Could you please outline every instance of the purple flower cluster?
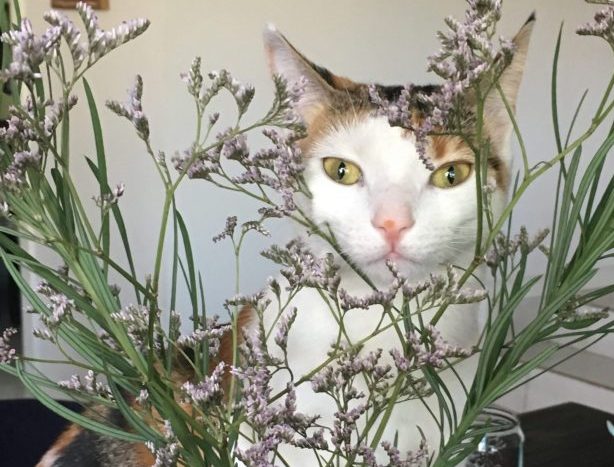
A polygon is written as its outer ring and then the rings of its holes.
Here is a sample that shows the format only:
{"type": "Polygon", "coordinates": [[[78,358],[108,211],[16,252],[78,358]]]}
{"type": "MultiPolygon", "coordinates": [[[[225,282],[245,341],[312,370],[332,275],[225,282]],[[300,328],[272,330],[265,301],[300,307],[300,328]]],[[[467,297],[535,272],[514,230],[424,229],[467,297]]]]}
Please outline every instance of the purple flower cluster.
{"type": "Polygon", "coordinates": [[[345,289],[339,289],[338,295],[340,308],[344,311],[355,309],[367,309],[371,306],[376,305],[380,305],[386,307],[391,304],[401,289],[408,300],[427,288],[427,284],[415,286],[410,285],[408,280],[401,275],[396,266],[392,261],[387,261],[387,266],[392,275],[393,280],[389,286],[385,289],[381,288],[374,291],[363,297],[358,297],[350,295],[345,289]]]}
{"type": "Polygon", "coordinates": [[[377,462],[374,450],[365,445],[361,445],[357,450],[357,454],[362,457],[363,463],[366,467],[426,467],[429,457],[429,452],[426,443],[422,442],[420,446],[416,451],[410,452],[403,458],[397,448],[389,442],[385,441],[380,444],[388,456],[388,463],[383,465],[377,462]]]}
{"type": "Polygon", "coordinates": [[[218,355],[220,348],[222,336],[231,330],[231,326],[222,324],[219,323],[219,316],[215,315],[206,318],[204,323],[199,323],[198,327],[189,335],[180,336],[177,340],[177,344],[181,347],[187,346],[195,348],[202,343],[206,343],[208,348],[209,356],[212,357],[218,355]]]}
{"type": "Polygon", "coordinates": [[[9,107],[9,113],[8,124],[6,128],[0,128],[0,141],[11,147],[13,152],[4,154],[6,165],[0,174],[0,186],[8,190],[15,191],[27,186],[27,176],[28,169],[34,169],[39,172],[43,153],[50,143],[50,139],[65,114],[75,105],[77,100],[75,96],[70,96],[67,101],[56,102],[51,100],[41,103],[35,111],[31,98],[27,99],[22,107],[9,107]]]}
{"type": "MultiPolygon", "coordinates": [[[[180,154],[175,154],[172,159],[173,164],[176,170],[180,172],[185,171],[190,179],[195,178],[207,180],[212,180],[212,175],[222,175],[222,169],[220,163],[220,146],[217,146],[207,151],[192,147],[184,151],[180,154]]],[[[217,134],[218,138],[223,136],[217,134]]]]}
{"type": "Polygon", "coordinates": [[[445,79],[439,91],[425,99],[431,108],[423,123],[421,130],[425,135],[436,128],[450,129],[452,125],[450,115],[456,112],[466,112],[463,102],[466,92],[478,83],[489,73],[496,77],[510,63],[514,53],[514,44],[507,39],[499,38],[497,46],[494,41],[497,22],[501,17],[501,0],[467,0],[469,7],[462,22],[448,16],[445,21],[450,30],[448,34],[440,32],[439,36],[442,46],[440,51],[429,58],[428,69],[445,79]]]}
{"type": "Polygon", "coordinates": [[[53,342],[55,342],[55,334],[63,321],[70,319],[76,309],[74,301],[70,299],[65,295],[57,291],[46,282],[41,282],[37,287],[36,291],[47,299],[49,312],[40,316],[41,321],[44,326],[42,329],[36,329],[32,332],[36,337],[53,342]]]}
{"type": "Polygon", "coordinates": [[[41,156],[37,148],[35,149],[17,152],[13,154],[13,161],[4,172],[0,174],[0,185],[5,188],[12,191],[18,190],[26,184],[26,174],[28,168],[38,169],[41,161],[41,156]]]}
{"type": "MultiPolygon", "coordinates": [[[[362,465],[374,467],[384,467],[377,463],[374,450],[358,441],[356,435],[360,431],[358,427],[362,417],[366,416],[375,417],[393,403],[390,399],[391,380],[394,376],[391,365],[381,363],[382,349],[361,355],[358,348],[333,348],[332,352],[339,355],[334,365],[326,367],[311,379],[313,391],[330,395],[337,403],[339,409],[334,415],[333,425],[330,429],[330,439],[336,450],[348,459],[362,458],[362,465]],[[365,381],[368,395],[356,388],[359,381],[365,381]]],[[[390,460],[389,466],[401,466],[405,467],[422,465],[426,451],[425,447],[402,458],[397,450],[385,441],[382,445],[390,460]]],[[[407,382],[400,391],[398,402],[428,395],[425,382],[412,378],[404,368],[400,373],[407,382]]]]}
{"type": "Polygon", "coordinates": [[[248,221],[243,223],[241,228],[243,234],[249,231],[253,231],[257,232],[266,237],[270,237],[270,232],[266,229],[265,229],[260,221],[248,221]]]}
{"type": "Polygon", "coordinates": [[[81,41],[81,32],[67,16],[54,10],[45,13],[44,18],[51,26],[39,37],[34,34],[31,22],[27,19],[22,20],[18,28],[2,34],[1,40],[12,47],[12,60],[7,69],[0,70],[0,80],[5,81],[11,79],[15,79],[29,83],[40,77],[39,67],[45,62],[51,64],[53,59],[57,56],[61,39],[66,40],[73,62],[74,70],[78,70],[87,58],[89,66],[115,48],[135,38],[144,32],[149,27],[149,22],[144,19],[140,19],[128,21],[108,31],[101,30],[98,26],[98,20],[91,6],[83,2],[79,2],[77,6],[78,13],[83,21],[88,37],[88,44],[87,48],[81,41]]]}
{"type": "Polygon", "coordinates": [[[439,32],[442,49],[429,58],[428,70],[434,72],[445,80],[438,90],[431,94],[425,93],[411,86],[406,86],[395,101],[389,101],[379,95],[376,87],[370,87],[371,100],[389,120],[392,125],[403,126],[412,130],[415,136],[418,155],[428,169],[433,170],[434,166],[426,154],[428,144],[427,137],[431,132],[452,130],[459,120],[463,125],[471,115],[470,111],[464,103],[467,92],[487,75],[495,76],[510,63],[515,48],[511,41],[501,38],[495,43],[494,38],[496,25],[501,16],[501,0],[467,0],[468,6],[463,22],[448,16],[445,21],[449,29],[448,33],[439,32]]]}
{"type": "Polygon", "coordinates": [[[357,377],[366,377],[369,381],[368,385],[370,389],[384,395],[389,387],[388,380],[392,377],[390,365],[380,363],[382,352],[381,348],[361,356],[359,348],[333,348],[332,352],[338,355],[334,365],[329,365],[312,377],[311,381],[313,392],[320,392],[329,394],[334,397],[342,394],[346,401],[363,398],[365,395],[354,387],[354,382],[357,377]]]}
{"type": "Polygon", "coordinates": [[[154,467],[175,467],[179,455],[180,445],[169,421],[165,419],[163,429],[163,435],[164,443],[155,443],[151,441],[147,441],[145,444],[155,457],[154,467]]]}
{"type": "Polygon", "coordinates": [[[303,77],[293,83],[288,83],[286,79],[280,75],[274,75],[273,78],[275,89],[275,99],[272,107],[267,116],[272,117],[271,124],[292,130],[299,137],[305,134],[305,126],[303,121],[296,109],[297,105],[305,91],[307,84],[307,80],[303,77]]]}
{"type": "Polygon", "coordinates": [[[429,458],[429,452],[426,443],[423,441],[417,450],[406,454],[405,458],[402,458],[398,449],[389,442],[383,442],[382,445],[389,458],[389,467],[418,467],[426,465],[429,458]]]}
{"type": "Polygon", "coordinates": [[[533,238],[530,238],[525,226],[521,226],[519,233],[510,239],[502,234],[498,234],[491,249],[485,256],[486,265],[490,268],[493,275],[495,275],[499,265],[508,258],[514,258],[518,252],[525,256],[532,252],[534,249],[542,247],[544,241],[550,233],[549,229],[543,229],[537,232],[533,238]]]}
{"type": "Polygon", "coordinates": [[[304,168],[302,153],[296,142],[299,135],[295,133],[289,133],[283,134],[274,129],[267,129],[262,132],[273,144],[274,148],[261,150],[254,155],[249,162],[252,167],[258,167],[262,177],[261,169],[266,169],[272,172],[275,178],[271,179],[264,177],[258,183],[268,186],[278,192],[282,202],[274,208],[261,208],[260,213],[267,217],[279,217],[283,215],[287,215],[296,209],[294,194],[301,191],[302,175],[304,168]]]}
{"type": "MultiPolygon", "coordinates": [[[[262,194],[267,205],[259,210],[263,218],[285,216],[296,209],[294,197],[295,193],[305,191],[302,175],[304,169],[301,151],[296,142],[304,136],[304,127],[294,111],[294,107],[304,87],[302,82],[290,88],[281,77],[275,77],[276,94],[273,106],[267,114],[256,126],[268,127],[262,132],[273,146],[254,153],[249,152],[246,135],[233,126],[217,133],[215,143],[203,149],[203,142],[198,141],[182,153],[174,155],[173,162],[176,169],[186,173],[191,178],[200,178],[218,183],[220,179],[228,181],[231,185],[225,185],[228,189],[243,191],[245,186],[258,185],[260,189],[258,195],[262,194]],[[237,163],[243,170],[237,175],[230,176],[222,165],[230,161],[237,163]],[[274,200],[263,192],[261,188],[270,188],[279,195],[279,200],[274,200]],[[269,126],[283,127],[293,131],[283,134],[269,126]]],[[[190,93],[195,99],[201,115],[212,99],[223,89],[228,90],[235,100],[240,119],[251,103],[254,93],[253,87],[241,84],[226,71],[209,73],[210,82],[209,86],[204,86],[204,79],[201,70],[201,61],[198,57],[193,62],[189,72],[182,75],[190,93]]],[[[209,130],[217,121],[219,114],[212,114],[209,119],[209,130]]]]}
{"type": "MultiPolygon", "coordinates": [[[[151,313],[150,309],[142,305],[129,305],[116,312],[111,314],[111,318],[124,326],[128,336],[133,344],[140,349],[145,349],[148,344],[149,318],[151,313]]],[[[154,333],[159,336],[159,312],[155,319],[155,326],[154,333]]],[[[154,345],[158,345],[157,339],[154,345]]]]}
{"type": "Polygon", "coordinates": [[[281,273],[289,283],[287,290],[294,290],[299,288],[308,287],[318,288],[326,292],[331,296],[336,297],[340,281],[339,267],[334,261],[332,254],[328,254],[323,257],[318,257],[311,251],[307,247],[301,238],[291,240],[284,248],[274,245],[260,254],[282,266],[281,273]]]}
{"type": "Polygon", "coordinates": [[[150,133],[149,122],[143,111],[142,103],[143,81],[141,76],[137,74],[134,86],[128,91],[128,101],[124,104],[114,101],[107,101],[106,106],[116,114],[127,119],[132,122],[136,129],[138,135],[142,140],[148,142],[150,133]]]}
{"type": "Polygon", "coordinates": [[[52,59],[59,45],[61,31],[59,27],[53,27],[47,30],[43,35],[39,37],[34,34],[31,22],[27,19],[22,19],[19,29],[15,29],[2,34],[1,39],[2,42],[11,46],[12,54],[12,60],[7,69],[0,70],[0,81],[7,81],[11,79],[15,79],[29,83],[41,76],[39,68],[43,63],[52,59]]]}
{"type": "Polygon", "coordinates": [[[8,364],[12,362],[16,357],[16,351],[10,344],[11,338],[18,333],[15,328],[8,328],[4,330],[0,336],[0,364],[8,364]]]}
{"type": "Polygon", "coordinates": [[[296,143],[297,134],[289,133],[284,135],[273,129],[263,130],[263,134],[269,139],[273,147],[263,149],[255,153],[250,153],[247,144],[247,137],[243,134],[235,134],[235,129],[228,129],[215,136],[218,142],[215,147],[207,151],[197,150],[193,148],[174,158],[175,167],[179,170],[185,170],[190,178],[202,178],[211,181],[213,174],[226,179],[234,186],[250,185],[254,184],[270,188],[279,194],[280,200],[272,207],[263,207],[258,212],[264,217],[280,217],[289,213],[296,209],[294,194],[302,191],[302,173],[304,168],[300,149],[296,143]],[[222,161],[234,161],[240,164],[244,170],[236,176],[227,176],[222,168],[222,161]]]}
{"type": "MultiPolygon", "coordinates": [[[[76,97],[71,95],[58,101],[49,100],[43,101],[35,96],[33,82],[41,79],[40,68],[45,64],[59,73],[59,68],[62,38],[66,43],[74,65],[72,81],[68,77],[62,84],[66,96],[81,75],[78,71],[86,61],[88,67],[111,50],[141,34],[149,25],[148,21],[140,19],[123,23],[119,26],[108,31],[101,30],[98,26],[98,21],[92,7],[81,1],[76,7],[85,25],[88,37],[88,45],[81,42],[81,32],[67,16],[57,11],[47,12],[44,16],[50,27],[40,36],[34,34],[30,20],[24,19],[17,28],[2,34],[1,40],[11,48],[11,61],[6,69],[0,70],[0,81],[16,80],[25,83],[32,95],[27,96],[23,105],[9,108],[8,127],[0,129],[0,141],[7,144],[12,150],[5,155],[2,172],[0,172],[0,184],[2,188],[15,191],[27,186],[26,174],[28,168],[40,169],[40,164],[52,144],[52,137],[63,118],[77,102],[76,97]]],[[[134,105],[130,108],[132,120],[142,134],[148,133],[147,120],[138,113],[134,105]]]]}
{"type": "Polygon", "coordinates": [[[287,349],[288,335],[291,328],[297,316],[298,311],[296,307],[292,307],[291,309],[283,314],[279,320],[274,338],[275,343],[285,352],[287,349]]]}
{"type": "Polygon", "coordinates": [[[109,399],[113,399],[112,391],[108,385],[98,380],[96,374],[90,369],[83,378],[82,382],[80,375],[72,375],[69,380],[62,381],[58,382],[58,386],[65,389],[97,396],[109,399]]]}
{"type": "Polygon", "coordinates": [[[417,282],[412,282],[400,273],[393,262],[388,262],[387,265],[392,275],[392,280],[389,286],[372,291],[368,295],[360,297],[351,295],[344,289],[338,289],[338,302],[342,311],[347,311],[353,309],[367,309],[371,306],[378,305],[385,307],[390,306],[396,297],[400,294],[406,302],[422,294],[421,299],[423,306],[444,302],[448,304],[465,304],[478,302],[484,300],[487,296],[487,290],[478,288],[462,288],[459,283],[460,277],[456,270],[452,266],[448,266],[446,275],[438,274],[431,274],[428,280],[417,282]]]}
{"type": "MultiPolygon", "coordinates": [[[[225,89],[234,97],[238,112],[238,119],[246,112],[255,94],[255,88],[249,84],[243,84],[233,77],[229,71],[223,69],[219,71],[212,71],[207,75],[211,82],[206,88],[204,85],[204,79],[201,66],[202,61],[200,57],[196,57],[193,61],[188,72],[181,75],[182,80],[186,83],[188,91],[196,100],[202,111],[210,102],[223,89],[225,89]]],[[[212,125],[217,121],[217,117],[212,116],[212,125]]]]}
{"type": "Polygon", "coordinates": [[[189,94],[198,99],[202,96],[200,96],[204,80],[201,69],[201,65],[202,61],[200,57],[195,57],[188,72],[180,74],[181,79],[186,83],[189,94]]]}
{"type": "Polygon", "coordinates": [[[435,327],[428,325],[424,330],[423,335],[416,331],[409,332],[406,337],[407,341],[407,352],[403,353],[397,349],[392,349],[390,353],[399,372],[409,372],[422,367],[427,366],[435,368],[443,368],[446,364],[446,359],[451,358],[463,358],[471,355],[471,351],[450,344],[444,340],[440,333],[435,327]]]}
{"type": "Polygon", "coordinates": [[[53,134],[65,114],[77,104],[77,97],[71,94],[66,101],[59,101],[49,100],[39,103],[35,113],[34,103],[30,97],[26,98],[24,105],[19,107],[10,107],[9,112],[8,127],[0,129],[0,139],[19,149],[27,149],[32,141],[42,147],[46,147],[49,143],[49,139],[53,134]]]}
{"type": "Polygon", "coordinates": [[[237,224],[237,216],[229,216],[226,220],[225,227],[223,231],[219,234],[213,237],[213,242],[217,243],[218,242],[225,238],[232,238],[234,234],[237,224]]]}
{"type": "Polygon", "coordinates": [[[270,300],[266,297],[264,292],[261,291],[251,295],[237,295],[225,301],[224,306],[226,309],[230,311],[234,308],[242,306],[246,306],[256,311],[260,312],[266,309],[270,304],[270,300]]]}
{"type": "MultiPolygon", "coordinates": [[[[496,25],[501,17],[501,0],[467,0],[469,7],[462,22],[448,16],[445,21],[451,32],[447,34],[440,32],[439,37],[443,48],[429,58],[429,69],[451,83],[455,83],[460,90],[467,89],[477,82],[480,78],[502,53],[507,59],[508,64],[513,54],[514,48],[511,42],[503,39],[499,39],[499,51],[493,42],[496,25]]],[[[452,93],[458,93],[453,89],[448,90],[452,93]]]]}
{"type": "Polygon", "coordinates": [[[96,196],[92,198],[97,206],[105,211],[109,210],[113,206],[117,204],[120,198],[124,195],[125,190],[125,186],[123,183],[119,183],[111,192],[103,194],[102,196],[96,196]]]}
{"type": "Polygon", "coordinates": [[[576,32],[581,35],[590,35],[602,38],[608,42],[613,49],[614,47],[614,5],[608,5],[603,10],[599,11],[595,14],[594,21],[577,28],[576,32]]]}
{"type": "Polygon", "coordinates": [[[244,412],[247,421],[257,436],[255,442],[247,450],[237,450],[237,457],[248,466],[273,466],[273,459],[279,446],[285,444],[311,449],[325,449],[327,446],[323,436],[323,431],[314,427],[317,417],[306,416],[297,411],[295,389],[291,383],[287,388],[287,393],[283,402],[275,405],[269,402],[271,398],[271,384],[272,373],[268,367],[276,362],[267,352],[264,335],[247,335],[240,350],[244,360],[240,368],[232,368],[232,373],[241,381],[243,389],[240,405],[244,412]]]}
{"type": "Polygon", "coordinates": [[[220,362],[213,371],[210,376],[205,376],[203,380],[196,384],[189,382],[184,383],[181,388],[185,395],[188,402],[197,406],[204,410],[211,405],[216,406],[221,403],[224,395],[222,384],[223,377],[227,366],[224,362],[220,362]]]}
{"type": "MultiPolygon", "coordinates": [[[[225,229],[221,233],[213,237],[213,242],[216,243],[226,238],[230,238],[234,240],[234,236],[237,225],[237,216],[231,216],[226,219],[225,229]]],[[[261,221],[247,221],[241,225],[241,234],[243,235],[249,231],[255,231],[265,236],[270,236],[270,232],[263,227],[261,221]]]]}
{"type": "Polygon", "coordinates": [[[59,31],[59,34],[63,37],[67,44],[73,61],[73,65],[75,70],[79,69],[86,59],[88,55],[88,50],[81,40],[81,32],[67,16],[55,10],[52,10],[44,13],[44,18],[54,29],[59,31]]]}
{"type": "Polygon", "coordinates": [[[92,64],[114,49],[127,42],[137,37],[146,31],[150,24],[149,20],[141,18],[127,21],[108,31],[105,31],[99,28],[98,19],[92,7],[84,2],[77,3],[77,10],[84,24],[88,39],[88,52],[89,58],[88,65],[92,64]]]}
{"type": "Polygon", "coordinates": [[[376,305],[381,305],[386,306],[391,303],[394,299],[398,290],[394,290],[394,287],[384,291],[380,290],[376,290],[364,297],[356,297],[351,295],[344,289],[339,289],[339,300],[340,306],[343,311],[347,311],[353,309],[367,309],[371,306],[376,305]]]}
{"type": "Polygon", "coordinates": [[[559,309],[556,315],[556,320],[565,327],[571,326],[573,329],[580,323],[595,322],[609,317],[611,312],[610,308],[601,306],[588,304],[582,305],[578,301],[577,297],[573,297],[559,309]]]}
{"type": "Polygon", "coordinates": [[[460,275],[454,266],[449,265],[445,274],[431,274],[428,280],[416,286],[416,290],[422,290],[426,292],[422,297],[421,300],[423,306],[440,304],[457,305],[475,303],[484,300],[488,295],[487,290],[482,288],[468,287],[463,287],[460,282],[460,275]]]}

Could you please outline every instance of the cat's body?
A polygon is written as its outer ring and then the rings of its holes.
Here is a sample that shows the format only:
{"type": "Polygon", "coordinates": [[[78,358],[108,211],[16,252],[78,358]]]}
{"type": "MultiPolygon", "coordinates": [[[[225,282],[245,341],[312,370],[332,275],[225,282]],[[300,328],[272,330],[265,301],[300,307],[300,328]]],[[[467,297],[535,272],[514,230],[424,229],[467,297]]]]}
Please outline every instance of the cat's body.
{"type": "MultiPolygon", "coordinates": [[[[307,374],[326,360],[330,345],[338,339],[339,326],[327,306],[321,306],[322,298],[315,290],[305,289],[292,300],[292,304],[300,310],[288,338],[288,362],[295,375],[307,374]],[[308,327],[309,333],[299,331],[308,327]]],[[[421,428],[431,447],[436,448],[439,442],[439,432],[431,416],[420,400],[416,399],[396,405],[381,440],[393,442],[398,433],[398,446],[402,453],[419,448],[422,436],[417,427],[421,428]]],[[[477,305],[451,306],[438,326],[443,335],[456,345],[470,348],[477,342],[480,330],[477,305]]],[[[381,321],[381,306],[374,306],[370,309],[351,310],[344,314],[344,325],[347,335],[342,338],[341,343],[356,343],[370,336],[377,328],[388,324],[390,320],[381,321]]],[[[307,415],[320,415],[318,423],[331,428],[335,420],[334,415],[338,408],[327,394],[315,393],[309,383],[296,387],[297,411],[307,415]]],[[[372,351],[383,350],[379,364],[384,365],[388,364],[394,368],[394,364],[388,350],[399,346],[399,339],[394,329],[390,328],[369,339],[360,352],[365,355],[372,351]]],[[[317,466],[318,462],[312,450],[283,446],[279,451],[289,466],[317,466]]],[[[449,371],[444,371],[440,375],[453,395],[457,407],[462,407],[465,400],[464,393],[455,376],[449,371]]],[[[358,295],[367,293],[363,280],[347,270],[341,284],[358,295]]],[[[464,381],[472,381],[477,359],[472,357],[455,366],[456,371],[461,375],[464,381]]],[[[285,390],[288,379],[286,374],[281,373],[278,377],[273,379],[273,394],[285,390]]],[[[357,390],[365,394],[369,393],[365,380],[359,378],[354,385],[357,390]]],[[[273,326],[274,312],[265,316],[265,325],[273,326]]],[[[379,461],[386,466],[387,457],[378,452],[379,461]]],[[[429,403],[436,411],[436,399],[430,396],[429,403]]],[[[424,313],[424,319],[428,320],[433,313],[424,313]]],[[[247,447],[249,443],[240,443],[240,447],[247,447]]]]}
{"type": "MultiPolygon", "coordinates": [[[[301,143],[306,165],[305,178],[313,197],[306,208],[315,221],[330,228],[342,249],[355,265],[381,286],[385,286],[391,277],[385,260],[393,260],[402,274],[414,281],[423,280],[430,273],[444,272],[447,264],[468,265],[472,259],[476,228],[476,198],[474,174],[470,174],[465,182],[448,189],[439,189],[431,185],[431,173],[418,158],[413,135],[400,127],[391,127],[385,117],[373,115],[374,106],[369,99],[367,86],[338,77],[306,60],[273,28],[264,32],[267,54],[272,70],[285,76],[290,83],[304,77],[308,85],[297,107],[307,125],[308,137],[301,143]],[[338,183],[323,168],[323,159],[338,158],[360,168],[360,180],[351,184],[338,183]]],[[[291,305],[299,310],[288,337],[288,360],[295,375],[302,375],[314,369],[325,360],[331,344],[337,340],[339,326],[317,291],[305,288],[293,298],[291,305]]],[[[487,183],[494,187],[493,202],[496,212],[505,202],[510,168],[509,141],[511,126],[505,109],[498,98],[491,98],[487,104],[485,125],[493,148],[487,183]]],[[[393,442],[398,432],[398,446],[402,452],[417,448],[421,438],[417,425],[422,429],[430,446],[436,449],[439,444],[439,431],[424,405],[415,399],[396,406],[381,439],[393,442]]],[[[450,344],[469,349],[477,343],[481,330],[477,305],[451,306],[436,327],[450,344]]],[[[437,168],[456,162],[471,163],[474,155],[457,137],[435,137],[430,141],[428,154],[437,168]]],[[[309,383],[297,387],[297,410],[308,415],[321,415],[321,425],[331,426],[337,408],[328,396],[314,393],[309,383]]],[[[341,341],[355,343],[368,336],[380,325],[381,311],[358,309],[348,311],[343,317],[346,334],[341,341]]],[[[532,20],[521,30],[516,39],[516,56],[501,80],[509,101],[514,103],[523,68],[532,20]]],[[[65,456],[72,446],[87,443],[83,431],[74,427],[49,452],[37,467],[70,467],[79,465],[65,456]]],[[[124,450],[126,462],[114,465],[137,466],[151,465],[153,458],[131,444],[90,443],[90,449],[108,457],[110,450],[115,455],[124,450]]],[[[367,342],[362,352],[382,349],[382,360],[393,365],[389,350],[398,346],[399,338],[391,327],[367,342]]],[[[346,263],[341,270],[341,287],[356,296],[365,296],[372,290],[346,263]]],[[[318,464],[312,451],[289,447],[281,449],[285,460],[291,467],[310,467],[318,464]]],[[[466,397],[456,377],[447,369],[442,374],[458,407],[462,407],[466,397]]],[[[475,371],[476,357],[471,357],[457,368],[464,382],[470,382],[475,371]]],[[[244,310],[242,319],[248,332],[254,332],[255,318],[251,310],[244,310]]],[[[273,379],[274,392],[284,389],[288,379],[280,375],[273,379]]],[[[278,313],[264,314],[265,327],[273,326],[278,313]]],[[[327,251],[323,244],[311,244],[316,253],[327,251]]],[[[380,87],[381,92],[398,93],[399,88],[380,87]]],[[[432,396],[428,402],[433,408],[437,402],[432,396]]],[[[424,315],[425,322],[432,317],[430,312],[424,315]]],[[[87,465],[109,465],[101,461],[87,465]]]]}

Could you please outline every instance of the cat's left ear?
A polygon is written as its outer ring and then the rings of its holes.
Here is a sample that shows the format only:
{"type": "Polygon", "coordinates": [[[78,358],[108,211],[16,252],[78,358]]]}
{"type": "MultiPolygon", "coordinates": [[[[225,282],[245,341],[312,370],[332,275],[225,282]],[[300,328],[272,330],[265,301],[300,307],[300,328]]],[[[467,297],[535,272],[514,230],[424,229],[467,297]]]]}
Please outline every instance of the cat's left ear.
{"type": "Polygon", "coordinates": [[[306,86],[296,108],[308,126],[312,123],[317,115],[324,110],[330,107],[340,92],[353,90],[357,85],[348,79],[334,75],[328,70],[313,63],[304,56],[272,25],[268,25],[263,34],[266,55],[271,73],[283,76],[290,86],[298,82],[302,78],[306,80],[306,86]]]}
{"type": "MultiPolygon", "coordinates": [[[[506,101],[514,112],[517,97],[524,70],[531,35],[535,22],[534,12],[528,19],[513,39],[515,50],[512,60],[500,77],[499,83],[506,101]]],[[[509,149],[509,142],[513,127],[511,118],[502,99],[498,90],[493,88],[487,97],[484,108],[484,120],[486,130],[495,149],[500,156],[507,160],[509,149]]]]}

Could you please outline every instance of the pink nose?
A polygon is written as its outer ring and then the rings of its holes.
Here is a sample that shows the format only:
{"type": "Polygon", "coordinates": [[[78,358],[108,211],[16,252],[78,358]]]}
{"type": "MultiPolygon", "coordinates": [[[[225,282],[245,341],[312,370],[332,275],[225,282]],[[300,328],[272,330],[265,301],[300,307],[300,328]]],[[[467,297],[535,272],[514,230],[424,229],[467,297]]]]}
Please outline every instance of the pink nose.
{"type": "Polygon", "coordinates": [[[413,226],[414,222],[412,218],[409,214],[392,216],[378,213],[372,221],[373,226],[380,230],[382,234],[389,244],[394,248],[404,234],[413,226]]]}

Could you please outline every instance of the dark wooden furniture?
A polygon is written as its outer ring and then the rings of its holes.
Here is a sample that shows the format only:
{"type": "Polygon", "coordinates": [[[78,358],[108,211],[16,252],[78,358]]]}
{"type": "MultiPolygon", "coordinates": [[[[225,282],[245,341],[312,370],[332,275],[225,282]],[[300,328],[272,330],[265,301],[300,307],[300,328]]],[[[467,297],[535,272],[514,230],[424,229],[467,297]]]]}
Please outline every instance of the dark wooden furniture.
{"type": "MultiPolygon", "coordinates": [[[[606,427],[606,420],[614,420],[614,415],[574,403],[567,403],[520,415],[520,421],[526,436],[525,449],[525,467],[614,467],[614,438],[609,433],[606,427]]],[[[67,423],[36,401],[30,400],[0,401],[0,467],[32,467],[64,428],[67,423]]]]}
{"type": "Polygon", "coordinates": [[[525,434],[525,467],[614,467],[614,437],[607,431],[606,420],[614,421],[614,415],[575,403],[566,403],[559,405],[527,413],[520,416],[521,425],[525,434]]]}

